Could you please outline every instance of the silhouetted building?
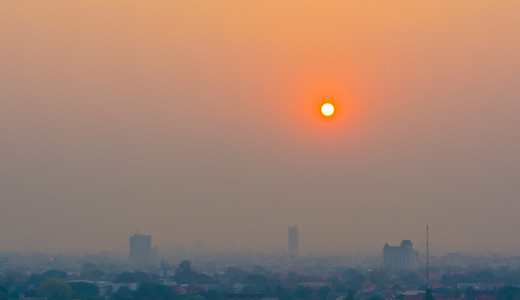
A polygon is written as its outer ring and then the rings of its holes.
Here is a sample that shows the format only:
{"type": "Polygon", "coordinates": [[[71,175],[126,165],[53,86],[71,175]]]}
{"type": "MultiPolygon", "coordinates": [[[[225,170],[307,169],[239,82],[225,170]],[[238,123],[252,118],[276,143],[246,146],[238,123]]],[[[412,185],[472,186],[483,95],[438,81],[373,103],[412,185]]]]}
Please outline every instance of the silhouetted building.
{"type": "Polygon", "coordinates": [[[288,232],[288,246],[289,256],[293,258],[297,256],[298,254],[298,228],[299,227],[295,226],[293,227],[289,227],[288,232]]]}
{"type": "Polygon", "coordinates": [[[151,239],[151,235],[144,235],[136,233],[130,237],[130,258],[133,262],[141,264],[149,263],[151,259],[152,255],[151,239]]]}
{"type": "Polygon", "coordinates": [[[413,243],[409,240],[403,240],[400,246],[389,246],[387,242],[383,249],[383,266],[385,270],[392,271],[397,271],[410,270],[416,268],[418,264],[418,252],[413,249],[413,243]]]}

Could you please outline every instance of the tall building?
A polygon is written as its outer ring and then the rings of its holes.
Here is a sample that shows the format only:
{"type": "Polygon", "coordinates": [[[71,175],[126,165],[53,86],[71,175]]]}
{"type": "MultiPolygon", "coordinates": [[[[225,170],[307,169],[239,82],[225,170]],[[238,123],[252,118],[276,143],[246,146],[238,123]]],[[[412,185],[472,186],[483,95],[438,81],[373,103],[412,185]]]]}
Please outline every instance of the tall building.
{"type": "Polygon", "coordinates": [[[403,240],[400,246],[389,246],[388,243],[385,244],[383,250],[383,265],[384,269],[394,272],[397,271],[404,271],[413,269],[418,266],[418,252],[413,249],[413,243],[409,240],[403,240]]]}
{"type": "Polygon", "coordinates": [[[130,236],[130,259],[134,262],[140,264],[145,264],[150,262],[152,255],[151,239],[151,235],[144,235],[136,233],[130,236]]]}
{"type": "Polygon", "coordinates": [[[294,227],[289,227],[288,232],[288,249],[289,255],[292,259],[298,255],[298,227],[296,226],[292,226],[294,227]]]}

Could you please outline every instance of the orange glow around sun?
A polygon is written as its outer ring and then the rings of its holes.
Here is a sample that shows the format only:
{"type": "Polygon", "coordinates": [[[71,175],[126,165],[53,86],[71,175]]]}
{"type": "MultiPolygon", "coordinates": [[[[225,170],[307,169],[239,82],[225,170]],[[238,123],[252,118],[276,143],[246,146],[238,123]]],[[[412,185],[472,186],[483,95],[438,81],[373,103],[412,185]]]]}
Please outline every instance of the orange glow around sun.
{"type": "Polygon", "coordinates": [[[324,103],[321,108],[321,112],[324,116],[329,117],[333,115],[335,110],[334,106],[330,103],[324,103]]]}

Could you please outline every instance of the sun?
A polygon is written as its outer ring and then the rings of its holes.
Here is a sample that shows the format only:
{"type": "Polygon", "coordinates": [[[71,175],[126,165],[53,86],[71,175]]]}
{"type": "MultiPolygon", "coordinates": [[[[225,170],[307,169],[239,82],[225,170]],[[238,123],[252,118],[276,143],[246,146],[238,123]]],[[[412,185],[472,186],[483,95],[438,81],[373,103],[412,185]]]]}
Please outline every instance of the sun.
{"type": "Polygon", "coordinates": [[[324,103],[321,108],[321,112],[324,116],[329,117],[333,115],[335,110],[333,105],[330,103],[324,103]]]}

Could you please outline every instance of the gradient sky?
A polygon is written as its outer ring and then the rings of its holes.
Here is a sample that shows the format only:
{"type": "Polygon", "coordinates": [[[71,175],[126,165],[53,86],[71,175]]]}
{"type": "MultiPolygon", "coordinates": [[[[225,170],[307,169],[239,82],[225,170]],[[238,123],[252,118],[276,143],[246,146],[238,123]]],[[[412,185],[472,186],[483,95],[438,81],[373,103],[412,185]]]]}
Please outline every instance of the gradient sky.
{"type": "Polygon", "coordinates": [[[263,251],[287,246],[287,226],[299,225],[301,251],[320,252],[380,251],[385,242],[396,244],[410,238],[422,251],[426,224],[430,225],[433,251],[520,252],[520,24],[520,1],[208,1],[10,1],[0,2],[0,249],[85,252],[127,250],[129,237],[138,227],[142,233],[152,233],[153,243],[163,249],[172,244],[205,243],[208,249],[248,248],[263,251]],[[319,104],[325,99],[333,99],[337,106],[335,118],[325,119],[319,115],[319,104]]]}

